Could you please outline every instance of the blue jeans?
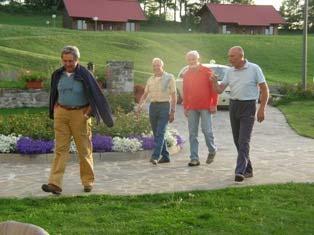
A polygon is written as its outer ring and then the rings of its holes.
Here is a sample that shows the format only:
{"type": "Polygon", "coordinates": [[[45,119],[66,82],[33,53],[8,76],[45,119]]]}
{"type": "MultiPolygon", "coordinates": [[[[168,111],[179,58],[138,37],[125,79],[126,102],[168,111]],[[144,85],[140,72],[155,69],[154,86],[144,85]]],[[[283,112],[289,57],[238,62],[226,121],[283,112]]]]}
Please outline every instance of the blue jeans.
{"type": "Polygon", "coordinates": [[[153,151],[152,158],[153,159],[158,160],[161,154],[163,159],[169,159],[169,153],[167,149],[167,144],[165,138],[165,134],[168,123],[169,118],[170,104],[169,102],[153,102],[150,104],[149,111],[149,115],[150,121],[154,136],[155,147],[153,151]]]}
{"type": "Polygon", "coordinates": [[[190,159],[193,160],[199,160],[198,151],[199,142],[198,141],[198,137],[199,121],[201,118],[201,129],[204,135],[207,147],[208,147],[208,152],[211,153],[215,153],[217,148],[214,142],[214,137],[212,127],[212,117],[211,113],[207,110],[189,110],[188,115],[189,140],[190,144],[190,159]]]}

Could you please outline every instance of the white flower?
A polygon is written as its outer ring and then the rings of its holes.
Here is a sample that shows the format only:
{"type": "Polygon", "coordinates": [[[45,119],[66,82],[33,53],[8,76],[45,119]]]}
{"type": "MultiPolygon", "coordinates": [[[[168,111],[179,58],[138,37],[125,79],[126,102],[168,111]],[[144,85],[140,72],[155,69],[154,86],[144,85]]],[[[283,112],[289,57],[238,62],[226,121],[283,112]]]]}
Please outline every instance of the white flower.
{"type": "Polygon", "coordinates": [[[6,153],[15,152],[16,148],[16,144],[18,140],[21,136],[17,136],[14,134],[12,134],[7,136],[3,135],[0,135],[0,153],[6,153]]]}
{"type": "Polygon", "coordinates": [[[70,145],[70,153],[77,153],[77,148],[75,143],[73,139],[72,138],[70,145]]]}
{"type": "Polygon", "coordinates": [[[117,152],[134,152],[142,150],[142,144],[138,139],[132,138],[126,138],[114,137],[113,140],[113,150],[117,152]]]}
{"type": "Polygon", "coordinates": [[[165,134],[165,138],[167,143],[167,146],[170,147],[177,145],[177,140],[175,136],[168,130],[167,130],[165,134]]]}

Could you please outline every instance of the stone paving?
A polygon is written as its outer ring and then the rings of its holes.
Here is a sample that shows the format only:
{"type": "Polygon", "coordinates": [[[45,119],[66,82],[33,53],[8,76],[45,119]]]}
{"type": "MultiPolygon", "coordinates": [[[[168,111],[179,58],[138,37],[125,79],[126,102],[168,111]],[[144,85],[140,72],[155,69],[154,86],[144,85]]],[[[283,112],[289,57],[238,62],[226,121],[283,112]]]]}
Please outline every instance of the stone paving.
{"type": "MultiPolygon", "coordinates": [[[[125,161],[96,161],[95,166],[96,182],[92,193],[97,194],[130,195],[195,190],[204,190],[238,186],[234,181],[234,170],[236,159],[236,152],[233,142],[227,111],[219,111],[214,118],[214,129],[216,141],[219,149],[214,162],[209,165],[205,164],[207,152],[203,136],[201,131],[199,137],[201,166],[192,168],[188,167],[189,145],[187,141],[181,152],[173,156],[170,164],[151,165],[148,161],[148,157],[125,161]]],[[[246,180],[239,185],[253,185],[275,183],[298,182],[314,182],[314,140],[298,136],[288,125],[282,113],[275,108],[268,106],[266,121],[261,124],[256,123],[254,129],[251,148],[251,157],[254,169],[254,177],[246,180]]],[[[47,162],[32,162],[26,163],[20,162],[8,161],[0,163],[0,197],[16,197],[43,196],[50,195],[41,191],[41,184],[46,183],[51,165],[47,162]]],[[[69,162],[65,173],[63,191],[63,195],[83,195],[79,177],[79,165],[75,162],[69,162]]],[[[183,114],[182,106],[178,106],[176,121],[172,126],[180,131],[181,135],[188,139],[187,122],[183,114]]]]}

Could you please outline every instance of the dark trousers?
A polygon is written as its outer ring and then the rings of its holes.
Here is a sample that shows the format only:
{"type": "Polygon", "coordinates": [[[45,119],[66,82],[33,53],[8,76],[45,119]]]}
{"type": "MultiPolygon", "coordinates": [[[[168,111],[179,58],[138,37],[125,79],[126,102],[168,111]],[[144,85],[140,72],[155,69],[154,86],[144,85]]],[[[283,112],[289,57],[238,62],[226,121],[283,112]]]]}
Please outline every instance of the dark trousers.
{"type": "Polygon", "coordinates": [[[169,102],[153,102],[150,104],[149,111],[149,115],[150,121],[154,136],[155,147],[152,156],[153,159],[158,160],[161,154],[163,159],[169,159],[169,153],[167,149],[167,144],[165,138],[165,134],[168,123],[169,118],[170,104],[169,102]]]}
{"type": "Polygon", "coordinates": [[[231,100],[229,108],[230,119],[232,130],[234,142],[236,146],[238,154],[237,158],[237,162],[235,172],[236,174],[240,174],[251,173],[253,170],[251,162],[249,157],[250,143],[251,135],[255,119],[256,107],[256,100],[245,101],[231,100]]]}

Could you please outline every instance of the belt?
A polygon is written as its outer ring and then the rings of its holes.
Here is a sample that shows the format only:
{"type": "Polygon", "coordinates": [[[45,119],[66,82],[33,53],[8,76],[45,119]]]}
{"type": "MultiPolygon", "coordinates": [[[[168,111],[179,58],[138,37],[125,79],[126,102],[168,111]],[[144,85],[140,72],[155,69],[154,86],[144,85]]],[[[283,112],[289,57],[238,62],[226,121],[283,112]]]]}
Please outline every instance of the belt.
{"type": "Polygon", "coordinates": [[[151,102],[151,104],[170,104],[170,102],[169,101],[166,101],[162,102],[151,102]]]}
{"type": "Polygon", "coordinates": [[[68,106],[62,105],[58,103],[57,104],[57,105],[64,109],[69,110],[79,110],[88,106],[90,105],[88,104],[81,106],[68,106]]]}
{"type": "Polygon", "coordinates": [[[230,101],[235,102],[256,102],[256,100],[242,100],[234,99],[230,99],[230,101]]]}

